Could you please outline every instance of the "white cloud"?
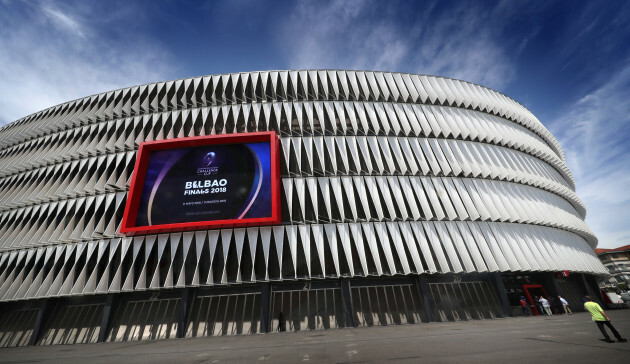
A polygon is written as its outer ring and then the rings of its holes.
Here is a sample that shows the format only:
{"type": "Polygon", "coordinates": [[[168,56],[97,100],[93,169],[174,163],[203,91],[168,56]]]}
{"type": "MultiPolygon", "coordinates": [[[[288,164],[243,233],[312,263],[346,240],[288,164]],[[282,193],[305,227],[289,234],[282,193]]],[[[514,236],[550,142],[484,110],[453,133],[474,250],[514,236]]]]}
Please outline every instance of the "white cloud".
{"type": "Polygon", "coordinates": [[[576,178],[577,192],[587,207],[587,222],[599,239],[599,246],[609,248],[628,244],[630,239],[630,226],[627,221],[630,214],[630,146],[627,139],[630,134],[630,104],[627,98],[627,91],[630,87],[630,64],[628,64],[598,88],[566,107],[562,116],[550,123],[550,129],[564,147],[568,165],[576,178]]]}
{"type": "Polygon", "coordinates": [[[436,3],[423,4],[425,8],[420,10],[414,9],[417,13],[405,14],[405,10],[391,9],[386,2],[354,1],[334,1],[326,3],[317,1],[300,3],[280,33],[286,36],[282,41],[290,60],[290,68],[325,68],[400,71],[439,75],[462,79],[498,89],[503,88],[513,80],[515,73],[513,58],[524,48],[523,39],[509,53],[500,38],[505,25],[502,15],[515,12],[514,8],[500,4],[490,11],[485,10],[473,3],[454,4],[447,9],[435,10],[436,3]],[[412,21],[401,22],[400,17],[413,18],[412,21]]]}
{"type": "Polygon", "coordinates": [[[293,39],[282,42],[289,46],[290,62],[290,68],[376,68],[377,64],[381,67],[386,68],[395,66],[397,54],[405,53],[400,44],[391,46],[390,42],[395,39],[395,29],[385,24],[374,24],[368,27],[362,21],[370,7],[370,2],[352,1],[335,1],[324,4],[319,2],[300,2],[282,34],[293,39]]]}
{"type": "Polygon", "coordinates": [[[122,34],[115,28],[125,23],[110,12],[106,20],[93,5],[85,6],[80,3],[70,5],[51,2],[11,2],[3,4],[4,11],[0,11],[0,50],[0,121],[0,125],[60,103],[101,92],[167,78],[171,71],[169,54],[159,47],[159,43],[152,39],[147,39],[137,34],[122,34]]]}
{"type": "Polygon", "coordinates": [[[42,6],[41,9],[43,13],[47,16],[60,28],[67,31],[72,35],[77,36],[81,38],[86,38],[82,30],[82,26],[74,19],[68,15],[52,7],[48,6],[42,6]]]}
{"type": "MultiPolygon", "coordinates": [[[[496,17],[489,11],[485,11],[474,4],[460,4],[448,10],[443,16],[430,20],[420,31],[420,41],[421,47],[415,55],[418,59],[417,63],[419,72],[430,74],[437,74],[473,82],[497,89],[501,89],[514,79],[515,67],[507,52],[505,41],[500,39],[504,24],[496,21],[496,17]]],[[[500,12],[509,10],[494,10],[500,12]]]]}

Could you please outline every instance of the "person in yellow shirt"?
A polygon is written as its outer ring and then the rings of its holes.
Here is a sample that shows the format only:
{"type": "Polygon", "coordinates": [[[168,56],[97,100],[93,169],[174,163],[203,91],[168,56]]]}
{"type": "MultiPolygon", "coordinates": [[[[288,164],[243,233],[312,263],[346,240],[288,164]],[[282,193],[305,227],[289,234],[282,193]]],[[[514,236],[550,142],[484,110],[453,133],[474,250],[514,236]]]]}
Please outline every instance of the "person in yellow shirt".
{"type": "Polygon", "coordinates": [[[615,341],[611,340],[604,327],[605,324],[612,332],[619,342],[627,342],[627,340],[620,335],[617,331],[612,325],[609,318],[598,303],[592,301],[592,298],[589,296],[585,296],[586,302],[584,303],[584,307],[586,311],[590,312],[592,316],[592,320],[595,322],[605,338],[604,341],[609,343],[613,343],[615,341]]]}

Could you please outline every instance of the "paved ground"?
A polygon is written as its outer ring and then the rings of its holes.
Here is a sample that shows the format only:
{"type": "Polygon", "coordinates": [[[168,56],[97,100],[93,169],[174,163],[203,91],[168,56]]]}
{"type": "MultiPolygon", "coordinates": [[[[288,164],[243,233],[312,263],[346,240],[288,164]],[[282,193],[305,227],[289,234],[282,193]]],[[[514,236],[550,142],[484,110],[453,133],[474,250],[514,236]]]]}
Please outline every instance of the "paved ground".
{"type": "MultiPolygon", "coordinates": [[[[606,343],[600,340],[601,334],[586,312],[570,316],[517,318],[451,323],[442,323],[287,333],[233,337],[220,337],[133,342],[0,349],[0,362],[12,363],[23,362],[103,363],[122,362],[145,363],[256,363],[260,362],[275,363],[416,363],[420,362],[439,363],[556,363],[630,363],[630,343],[606,343]]],[[[624,335],[630,338],[630,310],[608,311],[614,325],[624,335]]]]}

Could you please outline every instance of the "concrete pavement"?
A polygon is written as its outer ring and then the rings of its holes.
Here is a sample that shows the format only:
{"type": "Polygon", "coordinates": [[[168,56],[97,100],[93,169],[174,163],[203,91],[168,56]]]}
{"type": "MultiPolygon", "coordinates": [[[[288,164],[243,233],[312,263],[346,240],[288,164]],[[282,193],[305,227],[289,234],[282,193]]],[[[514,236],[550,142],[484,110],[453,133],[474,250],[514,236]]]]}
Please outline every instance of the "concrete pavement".
{"type": "MultiPolygon", "coordinates": [[[[537,317],[521,317],[492,320],[331,330],[230,337],[217,337],[152,341],[30,347],[0,349],[0,363],[57,363],[110,363],[114,362],[149,363],[309,363],[463,363],[589,363],[625,363],[630,359],[630,343],[606,343],[600,340],[601,334],[587,313],[577,313],[571,316],[537,317]]],[[[606,311],[622,336],[630,337],[630,310],[606,311]]]]}

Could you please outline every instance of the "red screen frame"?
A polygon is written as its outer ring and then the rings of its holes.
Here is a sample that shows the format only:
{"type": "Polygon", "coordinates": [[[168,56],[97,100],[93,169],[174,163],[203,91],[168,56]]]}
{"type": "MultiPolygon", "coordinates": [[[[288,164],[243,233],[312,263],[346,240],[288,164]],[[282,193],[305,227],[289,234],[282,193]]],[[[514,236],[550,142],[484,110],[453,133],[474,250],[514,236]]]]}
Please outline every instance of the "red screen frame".
{"type": "Polygon", "coordinates": [[[538,312],[539,311],[535,301],[532,297],[529,291],[529,288],[537,288],[541,289],[546,297],[548,297],[548,296],[542,285],[538,284],[525,284],[527,285],[522,285],[522,287],[527,298],[529,303],[534,305],[533,310],[539,314],[537,315],[544,315],[544,313],[542,312],[538,312]]]}
{"type": "Polygon", "coordinates": [[[276,225],[281,223],[280,185],[281,183],[279,163],[279,139],[276,133],[272,132],[261,132],[204,136],[145,142],[140,144],[136,157],[136,161],[120,229],[120,233],[130,236],[135,235],[221,228],[266,225],[276,225]],[[154,151],[190,147],[221,144],[239,144],[252,142],[269,142],[270,148],[271,172],[271,191],[272,199],[271,216],[259,218],[235,219],[178,223],[147,226],[136,226],[136,220],[143,188],[146,176],[150,154],[154,151]]]}

